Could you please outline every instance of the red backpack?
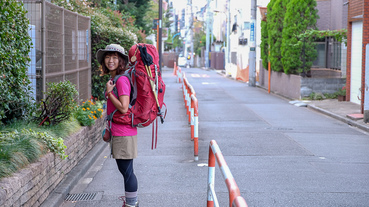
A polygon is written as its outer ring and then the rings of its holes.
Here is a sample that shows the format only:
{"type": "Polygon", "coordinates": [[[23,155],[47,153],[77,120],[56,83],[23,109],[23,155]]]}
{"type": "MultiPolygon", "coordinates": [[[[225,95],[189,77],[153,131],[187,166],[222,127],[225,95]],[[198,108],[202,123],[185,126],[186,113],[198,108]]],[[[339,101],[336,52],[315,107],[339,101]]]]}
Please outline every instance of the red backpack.
{"type": "MultiPolygon", "coordinates": [[[[131,84],[130,105],[127,113],[123,114],[116,110],[107,117],[108,120],[112,120],[114,123],[125,124],[129,124],[134,127],[144,127],[149,126],[158,116],[163,124],[166,112],[166,106],[164,102],[165,86],[161,76],[161,71],[159,67],[159,56],[157,50],[153,45],[140,43],[131,47],[129,51],[129,68],[123,75],[129,77],[131,84]],[[165,106],[165,112],[162,110],[165,106]]],[[[112,82],[115,83],[121,75],[117,75],[112,82]]],[[[113,91],[118,97],[116,88],[115,86],[113,91]]],[[[154,132],[153,134],[153,143],[154,141],[154,132]]]]}

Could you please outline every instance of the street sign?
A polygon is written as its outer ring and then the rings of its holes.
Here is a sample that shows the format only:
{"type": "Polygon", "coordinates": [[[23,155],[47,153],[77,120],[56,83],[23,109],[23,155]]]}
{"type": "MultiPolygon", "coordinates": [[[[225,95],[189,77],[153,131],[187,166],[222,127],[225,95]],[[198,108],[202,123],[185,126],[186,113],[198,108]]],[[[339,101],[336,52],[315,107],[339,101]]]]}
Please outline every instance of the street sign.
{"type": "Polygon", "coordinates": [[[256,44],[255,41],[255,20],[253,20],[251,21],[250,30],[250,47],[251,51],[253,47],[254,49],[256,44]]]}

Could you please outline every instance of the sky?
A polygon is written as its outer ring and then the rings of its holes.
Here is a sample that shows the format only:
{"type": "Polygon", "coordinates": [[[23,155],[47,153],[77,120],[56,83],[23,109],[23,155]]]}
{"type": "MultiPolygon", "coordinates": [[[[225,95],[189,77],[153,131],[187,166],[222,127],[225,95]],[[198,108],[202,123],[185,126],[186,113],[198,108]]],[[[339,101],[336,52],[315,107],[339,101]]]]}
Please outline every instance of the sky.
{"type": "MultiPolygon", "coordinates": [[[[187,4],[187,0],[171,0],[173,3],[174,8],[179,11],[184,8],[185,8],[187,4]]],[[[200,8],[204,6],[207,2],[207,0],[192,0],[193,7],[194,6],[198,6],[198,8],[200,8]]]]}

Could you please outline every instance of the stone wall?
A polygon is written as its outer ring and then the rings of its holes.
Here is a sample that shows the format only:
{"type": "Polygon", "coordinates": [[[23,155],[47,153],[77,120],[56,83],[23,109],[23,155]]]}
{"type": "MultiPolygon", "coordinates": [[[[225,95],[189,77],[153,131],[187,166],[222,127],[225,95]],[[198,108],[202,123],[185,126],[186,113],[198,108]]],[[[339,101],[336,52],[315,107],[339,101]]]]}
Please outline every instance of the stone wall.
{"type": "Polygon", "coordinates": [[[101,118],[96,121],[95,125],[88,127],[84,127],[76,133],[65,139],[64,144],[67,146],[66,153],[69,157],[65,160],[61,160],[58,156],[53,153],[48,153],[40,158],[39,161],[31,164],[27,167],[13,174],[13,176],[0,180],[0,206],[4,207],[29,206],[40,206],[45,201],[48,196],[81,159],[90,151],[101,138],[101,134],[104,124],[104,120],[101,118]]]}

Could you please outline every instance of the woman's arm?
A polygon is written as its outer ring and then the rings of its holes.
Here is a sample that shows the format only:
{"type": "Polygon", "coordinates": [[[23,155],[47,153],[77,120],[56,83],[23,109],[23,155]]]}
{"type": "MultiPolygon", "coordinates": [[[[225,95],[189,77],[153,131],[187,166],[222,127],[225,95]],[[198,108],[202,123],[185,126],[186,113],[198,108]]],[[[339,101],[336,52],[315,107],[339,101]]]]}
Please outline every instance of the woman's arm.
{"type": "Polygon", "coordinates": [[[128,111],[129,101],[129,97],[130,96],[126,95],[119,96],[119,99],[116,98],[113,94],[113,92],[111,92],[107,95],[110,100],[111,100],[113,104],[116,108],[117,109],[123,114],[124,114],[128,111]]]}
{"type": "Polygon", "coordinates": [[[113,90],[116,85],[117,84],[113,84],[112,80],[108,81],[106,85],[107,91],[107,96],[111,101],[115,107],[117,109],[123,114],[127,112],[128,111],[129,103],[129,96],[127,95],[123,95],[119,96],[119,99],[114,96],[113,94],[113,90]]]}

